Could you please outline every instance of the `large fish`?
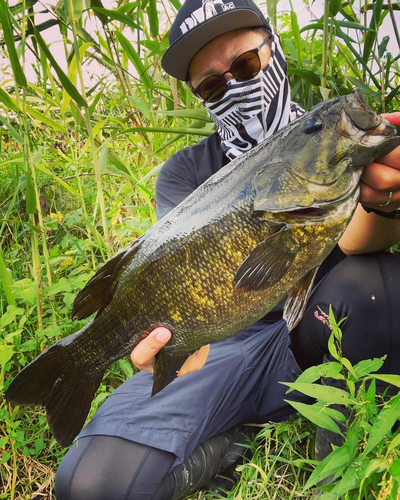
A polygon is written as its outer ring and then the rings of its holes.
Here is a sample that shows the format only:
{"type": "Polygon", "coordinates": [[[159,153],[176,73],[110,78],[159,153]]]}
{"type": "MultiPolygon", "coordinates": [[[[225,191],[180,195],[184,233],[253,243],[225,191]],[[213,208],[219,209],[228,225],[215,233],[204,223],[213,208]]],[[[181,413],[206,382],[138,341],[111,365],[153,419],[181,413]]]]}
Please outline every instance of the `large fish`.
{"type": "Polygon", "coordinates": [[[364,166],[395,148],[400,142],[395,127],[380,117],[367,106],[360,90],[348,96],[332,99],[317,106],[266,141],[219,171],[128,248],[115,256],[100,269],[77,296],[73,308],[73,316],[82,319],[98,313],[82,330],[59,341],[41,354],[18,375],[7,390],[6,397],[11,403],[44,406],[52,433],[61,445],[68,446],[83,426],[95,392],[107,367],[116,360],[124,356],[157,325],[166,325],[172,330],[172,338],[155,360],[153,396],[172,381],[188,356],[203,345],[231,336],[263,316],[283,299],[285,319],[290,330],[298,323],[304,310],[318,267],[334,247],[350,220],[358,201],[360,176],[364,166]]]}

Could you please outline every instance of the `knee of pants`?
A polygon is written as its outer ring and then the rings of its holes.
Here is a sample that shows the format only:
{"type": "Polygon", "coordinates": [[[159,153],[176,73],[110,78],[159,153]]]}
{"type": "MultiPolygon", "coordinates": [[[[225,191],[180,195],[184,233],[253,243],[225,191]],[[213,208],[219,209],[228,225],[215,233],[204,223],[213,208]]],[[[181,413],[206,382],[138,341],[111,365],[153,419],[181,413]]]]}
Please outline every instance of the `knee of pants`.
{"type": "Polygon", "coordinates": [[[83,437],[73,444],[61,463],[57,472],[55,488],[58,500],[148,500],[157,498],[155,494],[160,484],[166,476],[175,459],[175,455],[171,453],[117,437],[97,435],[98,436],[83,437]]]}
{"type": "Polygon", "coordinates": [[[369,317],[374,310],[383,310],[391,306],[391,299],[400,295],[400,282],[398,278],[400,271],[400,259],[395,255],[383,252],[353,256],[344,260],[329,273],[322,284],[325,297],[324,302],[330,302],[336,312],[344,317],[354,314],[361,318],[365,313],[369,317]]]}

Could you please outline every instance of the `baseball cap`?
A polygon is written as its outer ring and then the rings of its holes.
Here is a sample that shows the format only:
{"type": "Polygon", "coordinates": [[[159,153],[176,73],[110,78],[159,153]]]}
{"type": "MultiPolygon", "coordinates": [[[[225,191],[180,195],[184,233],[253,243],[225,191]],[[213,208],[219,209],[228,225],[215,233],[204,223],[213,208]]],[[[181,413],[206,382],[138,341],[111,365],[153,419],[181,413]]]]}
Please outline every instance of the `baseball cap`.
{"type": "Polygon", "coordinates": [[[179,10],[170,30],[169,35],[170,46],[162,58],[162,66],[167,73],[176,78],[185,81],[189,65],[195,54],[207,43],[218,36],[233,30],[244,28],[259,27],[271,28],[258,6],[251,0],[186,0],[179,10]]]}

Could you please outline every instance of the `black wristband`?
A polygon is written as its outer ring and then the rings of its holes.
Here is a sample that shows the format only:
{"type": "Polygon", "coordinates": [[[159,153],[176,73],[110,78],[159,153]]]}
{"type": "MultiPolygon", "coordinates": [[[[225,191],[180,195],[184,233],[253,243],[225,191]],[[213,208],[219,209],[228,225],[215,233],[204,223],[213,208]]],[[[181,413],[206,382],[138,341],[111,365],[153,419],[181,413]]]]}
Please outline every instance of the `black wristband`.
{"type": "Polygon", "coordinates": [[[400,219],[400,208],[396,208],[395,210],[390,212],[386,212],[373,208],[362,205],[362,207],[367,213],[371,213],[372,212],[378,215],[379,216],[390,219],[400,219]]]}

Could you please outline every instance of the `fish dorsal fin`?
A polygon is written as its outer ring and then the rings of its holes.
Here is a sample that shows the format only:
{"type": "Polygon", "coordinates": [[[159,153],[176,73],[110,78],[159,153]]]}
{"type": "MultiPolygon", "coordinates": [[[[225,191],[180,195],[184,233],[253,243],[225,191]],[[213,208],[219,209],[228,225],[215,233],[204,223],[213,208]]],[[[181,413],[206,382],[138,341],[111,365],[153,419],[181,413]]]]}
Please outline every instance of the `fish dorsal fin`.
{"type": "Polygon", "coordinates": [[[269,165],[259,171],[256,176],[254,185],[255,189],[254,210],[259,211],[282,211],[309,206],[313,203],[314,198],[309,192],[307,188],[301,184],[288,167],[283,164],[284,163],[280,161],[269,165]]]}
{"type": "Polygon", "coordinates": [[[302,317],[308,301],[319,266],[313,269],[300,280],[289,292],[289,293],[284,300],[283,309],[283,317],[287,324],[289,332],[295,328],[302,317]]]}
{"type": "Polygon", "coordinates": [[[81,320],[86,318],[97,312],[101,313],[111,302],[115,288],[117,284],[117,278],[120,271],[126,262],[131,260],[136,253],[140,244],[140,240],[136,240],[133,245],[122,251],[105,263],[88,282],[82,290],[77,295],[74,302],[72,312],[72,317],[81,320]]]}
{"type": "Polygon", "coordinates": [[[282,279],[293,262],[300,249],[299,243],[293,238],[289,227],[283,226],[278,232],[270,236],[256,246],[240,266],[237,271],[234,280],[235,287],[249,291],[254,290],[262,290],[274,285],[282,279]]]}
{"type": "Polygon", "coordinates": [[[165,349],[161,349],[155,357],[154,366],[153,381],[152,396],[155,395],[168,385],[176,378],[179,371],[185,362],[192,353],[187,353],[180,355],[173,355],[168,353],[165,349]]]}

